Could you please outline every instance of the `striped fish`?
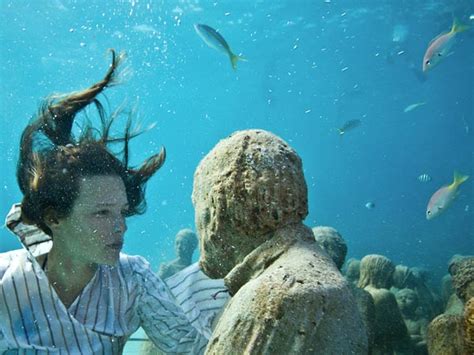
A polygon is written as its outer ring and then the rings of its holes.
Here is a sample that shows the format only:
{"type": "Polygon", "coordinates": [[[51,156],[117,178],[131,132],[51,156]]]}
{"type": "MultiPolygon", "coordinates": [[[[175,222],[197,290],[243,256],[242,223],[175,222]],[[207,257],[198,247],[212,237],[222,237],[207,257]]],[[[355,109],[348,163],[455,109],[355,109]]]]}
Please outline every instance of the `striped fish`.
{"type": "Polygon", "coordinates": [[[433,178],[429,175],[425,173],[422,174],[417,177],[418,181],[423,182],[421,183],[426,183],[431,181],[432,179],[433,178]]]}

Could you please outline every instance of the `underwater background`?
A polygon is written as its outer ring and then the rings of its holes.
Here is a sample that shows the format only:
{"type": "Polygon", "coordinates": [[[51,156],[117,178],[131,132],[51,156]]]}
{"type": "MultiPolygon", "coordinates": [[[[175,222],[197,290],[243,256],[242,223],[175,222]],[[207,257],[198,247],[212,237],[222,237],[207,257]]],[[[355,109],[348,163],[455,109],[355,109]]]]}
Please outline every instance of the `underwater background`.
{"type": "MultiPolygon", "coordinates": [[[[198,0],[134,1],[0,0],[0,215],[5,216],[12,204],[22,199],[14,177],[20,134],[45,97],[54,92],[64,93],[85,88],[102,78],[110,62],[109,47],[128,54],[128,68],[123,84],[107,90],[103,101],[110,112],[125,101],[144,128],[156,122],[155,127],[132,141],[132,164],[138,164],[165,145],[167,152],[166,164],[147,185],[147,213],[129,219],[123,252],[144,255],[156,271],[160,263],[174,258],[174,235],[182,228],[195,228],[191,195],[194,170],[205,154],[220,140],[236,130],[259,128],[274,132],[296,149],[303,161],[309,196],[309,214],[304,222],[309,226],[328,225],[338,229],[348,244],[348,257],[360,258],[371,253],[384,254],[395,263],[423,267],[432,271],[436,287],[452,254],[474,254],[474,103],[474,29],[458,34],[449,57],[426,74],[421,72],[423,56],[430,40],[450,29],[454,19],[474,27],[474,3],[468,0],[410,1],[267,0],[209,1],[198,0]],[[426,206],[432,194],[442,186],[452,182],[455,170],[472,177],[459,188],[459,196],[441,216],[428,221],[425,216],[426,206]],[[223,35],[235,53],[245,57],[233,71],[228,57],[206,45],[193,28],[196,23],[207,24],[223,35]],[[360,120],[361,125],[340,136],[338,129],[350,120],[360,120]],[[432,181],[423,182],[418,176],[428,174],[432,181]],[[411,110],[406,108],[413,104],[421,104],[411,110]]],[[[0,252],[18,248],[20,243],[3,227],[0,231],[0,252]]],[[[96,113],[91,109],[86,112],[92,120],[96,113]]]]}

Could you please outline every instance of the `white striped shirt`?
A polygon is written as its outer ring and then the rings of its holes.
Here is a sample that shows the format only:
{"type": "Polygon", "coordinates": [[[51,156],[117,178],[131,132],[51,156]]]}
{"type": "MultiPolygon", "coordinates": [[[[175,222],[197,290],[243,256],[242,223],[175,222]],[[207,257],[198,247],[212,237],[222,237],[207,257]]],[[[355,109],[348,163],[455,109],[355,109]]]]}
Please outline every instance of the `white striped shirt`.
{"type": "Polygon", "coordinates": [[[16,250],[0,254],[0,353],[10,349],[29,354],[119,354],[129,336],[141,326],[153,342],[165,353],[199,353],[203,352],[210,334],[201,323],[202,318],[196,306],[186,316],[176,304],[165,283],[153,273],[148,264],[142,257],[120,254],[120,260],[116,267],[101,265],[93,277],[69,308],[62,303],[35,258],[35,254],[45,251],[37,241],[42,240],[50,244],[49,237],[40,231],[32,232],[31,227],[20,224],[17,204],[7,218],[7,224],[20,238],[27,249],[16,250]],[[30,233],[22,234],[26,229],[30,233]]]}
{"type": "Polygon", "coordinates": [[[195,263],[164,280],[177,302],[193,325],[196,321],[192,315],[197,307],[200,314],[200,323],[194,326],[202,326],[206,327],[207,331],[212,332],[212,324],[219,313],[223,308],[230,297],[223,279],[211,279],[201,271],[198,263],[195,263]]]}
{"type": "MultiPolygon", "coordinates": [[[[217,316],[224,307],[230,297],[223,279],[211,279],[201,271],[198,262],[191,265],[164,280],[178,304],[183,310],[191,323],[195,326],[204,327],[207,332],[212,333],[212,327],[217,316]],[[196,312],[196,308],[199,312],[201,318],[197,319],[192,315],[196,312]]],[[[143,355],[160,354],[149,344],[144,344],[140,353],[143,355]]]]}

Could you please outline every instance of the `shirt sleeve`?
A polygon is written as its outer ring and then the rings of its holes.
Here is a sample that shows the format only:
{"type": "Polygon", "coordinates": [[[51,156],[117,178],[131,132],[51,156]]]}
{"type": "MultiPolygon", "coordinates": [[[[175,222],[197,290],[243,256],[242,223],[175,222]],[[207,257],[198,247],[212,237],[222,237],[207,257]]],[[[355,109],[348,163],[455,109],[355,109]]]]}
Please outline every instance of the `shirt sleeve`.
{"type": "Polygon", "coordinates": [[[139,294],[136,307],[141,323],[140,324],[154,344],[161,350],[166,353],[184,353],[199,354],[203,353],[206,347],[210,334],[206,327],[200,325],[199,319],[201,315],[197,307],[191,316],[198,320],[193,326],[180,307],[178,307],[173,297],[165,284],[151,269],[147,261],[141,257],[134,257],[135,261],[133,266],[134,272],[139,288],[139,294]]]}

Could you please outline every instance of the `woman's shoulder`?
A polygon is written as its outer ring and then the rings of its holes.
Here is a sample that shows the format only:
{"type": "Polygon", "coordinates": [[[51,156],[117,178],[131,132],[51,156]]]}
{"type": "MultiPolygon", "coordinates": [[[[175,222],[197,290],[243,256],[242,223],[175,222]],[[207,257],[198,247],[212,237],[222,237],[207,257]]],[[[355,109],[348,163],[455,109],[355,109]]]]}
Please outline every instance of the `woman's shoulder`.
{"type": "Polygon", "coordinates": [[[7,251],[9,252],[0,253],[0,279],[1,279],[8,269],[13,266],[18,264],[18,263],[22,262],[26,259],[27,251],[24,249],[15,249],[17,250],[7,251]]]}
{"type": "Polygon", "coordinates": [[[130,255],[122,253],[121,252],[119,262],[119,269],[121,274],[124,278],[129,286],[127,287],[137,290],[141,290],[155,288],[160,292],[163,292],[166,287],[161,278],[152,270],[149,262],[144,257],[137,255],[130,255]]]}
{"type": "Polygon", "coordinates": [[[120,253],[119,264],[120,269],[126,278],[129,277],[134,277],[141,276],[142,278],[146,278],[150,275],[156,275],[151,269],[150,263],[143,257],[138,255],[129,255],[124,253],[120,253]]]}

